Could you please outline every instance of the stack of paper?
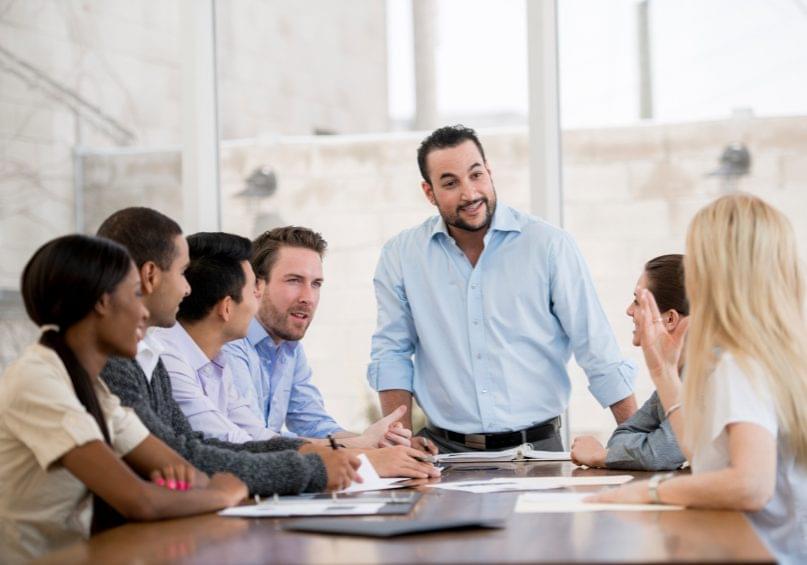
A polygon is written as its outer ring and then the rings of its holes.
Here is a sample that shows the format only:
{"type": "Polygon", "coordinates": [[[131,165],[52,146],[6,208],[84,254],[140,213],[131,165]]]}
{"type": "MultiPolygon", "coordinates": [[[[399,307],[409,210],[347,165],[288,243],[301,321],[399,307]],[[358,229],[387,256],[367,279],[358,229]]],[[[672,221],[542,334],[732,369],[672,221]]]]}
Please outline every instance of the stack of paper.
{"type": "Polygon", "coordinates": [[[534,450],[530,444],[527,443],[511,449],[499,451],[476,451],[453,453],[440,454],[434,457],[436,462],[445,463],[467,463],[490,462],[525,461],[529,460],[542,461],[566,461],[570,460],[570,453],[566,452],[546,451],[534,450]]]}

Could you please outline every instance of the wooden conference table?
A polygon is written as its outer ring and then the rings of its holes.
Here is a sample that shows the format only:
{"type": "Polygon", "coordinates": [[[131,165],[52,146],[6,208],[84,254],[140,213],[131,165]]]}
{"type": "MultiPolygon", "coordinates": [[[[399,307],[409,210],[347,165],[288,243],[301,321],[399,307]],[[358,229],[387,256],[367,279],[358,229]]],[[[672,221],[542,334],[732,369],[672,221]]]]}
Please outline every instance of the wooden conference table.
{"type": "MultiPolygon", "coordinates": [[[[463,517],[506,518],[506,528],[497,530],[473,530],[415,535],[384,539],[288,532],[281,530],[282,519],[256,519],[224,518],[213,514],[161,522],[126,525],[46,555],[40,563],[131,563],[144,564],[172,562],[221,564],[234,563],[521,563],[550,561],[611,562],[673,562],[677,561],[720,562],[770,562],[774,561],[741,512],[689,510],[661,512],[599,512],[552,514],[517,514],[512,512],[518,494],[508,493],[481,494],[417,487],[424,494],[408,516],[366,519],[458,518],[463,517]]],[[[444,470],[443,482],[494,477],[570,475],[631,474],[642,479],[650,474],[578,469],[570,463],[484,463],[484,467],[497,466],[495,470],[461,470],[481,464],[454,465],[444,470]]]]}

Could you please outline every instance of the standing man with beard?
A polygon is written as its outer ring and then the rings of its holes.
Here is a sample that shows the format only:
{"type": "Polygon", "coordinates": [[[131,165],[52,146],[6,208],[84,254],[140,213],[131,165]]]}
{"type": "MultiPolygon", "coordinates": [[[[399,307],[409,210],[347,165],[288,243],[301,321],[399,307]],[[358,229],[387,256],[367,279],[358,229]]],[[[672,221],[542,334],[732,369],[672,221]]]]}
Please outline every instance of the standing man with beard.
{"type": "MultiPolygon", "coordinates": [[[[571,386],[565,366],[572,352],[589,379],[589,389],[603,407],[609,406],[619,424],[637,410],[633,389],[635,367],[622,357],[579,249],[567,232],[497,202],[491,170],[474,130],[459,125],[440,128],[425,139],[418,149],[418,164],[423,178],[422,191],[439,214],[395,237],[384,245],[374,279],[378,308],[378,325],[373,337],[368,382],[378,392],[385,415],[403,405],[410,408],[413,393],[429,420],[417,447],[428,449],[433,441],[442,451],[499,450],[527,443],[540,450],[562,450],[560,416],[567,407],[571,386]]],[[[402,418],[405,427],[411,429],[410,410],[402,418]]]]}

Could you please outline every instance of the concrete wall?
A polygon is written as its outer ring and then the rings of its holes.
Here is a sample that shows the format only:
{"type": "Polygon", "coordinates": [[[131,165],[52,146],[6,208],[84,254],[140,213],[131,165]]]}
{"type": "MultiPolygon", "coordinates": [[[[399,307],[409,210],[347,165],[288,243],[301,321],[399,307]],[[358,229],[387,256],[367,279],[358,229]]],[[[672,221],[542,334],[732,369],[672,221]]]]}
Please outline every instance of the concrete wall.
{"type": "MultiPolygon", "coordinates": [[[[142,147],[172,146],[181,142],[181,34],[180,2],[157,0],[0,0],[0,288],[16,288],[20,268],[39,244],[61,233],[74,230],[73,151],[75,147],[114,147],[125,143],[142,147]],[[76,94],[133,135],[129,141],[104,134],[70,109],[71,93],[76,94]],[[20,67],[31,64],[44,78],[22,80],[20,67]],[[57,83],[63,91],[44,87],[47,78],[57,83]]],[[[218,59],[221,137],[227,139],[276,134],[311,134],[316,130],[346,133],[387,130],[387,85],[385,3],[374,0],[240,0],[217,3],[218,59]]]]}
{"type": "MultiPolygon", "coordinates": [[[[330,409],[346,427],[361,428],[376,397],[368,390],[364,376],[376,314],[371,279],[381,245],[391,236],[434,213],[421,193],[414,154],[422,133],[376,136],[286,138],[270,142],[225,144],[222,154],[224,229],[250,237],[267,228],[286,223],[305,225],[322,232],[329,242],[321,304],[305,343],[315,376],[330,409]],[[236,197],[250,172],[261,165],[274,167],[279,181],[276,194],[262,199],[236,197]]],[[[727,142],[744,141],[753,155],[752,173],[739,181],[739,188],[762,196],[788,213],[796,228],[802,251],[807,248],[807,223],[799,213],[807,204],[807,140],[801,133],[807,125],[807,117],[750,120],[740,126],[731,121],[564,132],[565,227],[575,236],[590,266],[605,309],[624,353],[639,364],[638,395],[643,401],[653,389],[642,367],[640,352],[630,345],[632,324],[624,313],[644,262],[655,255],[683,250],[686,224],[697,209],[722,192],[722,182],[705,174],[716,168],[719,155],[727,142]]],[[[179,153],[119,156],[87,156],[84,161],[88,206],[86,213],[91,229],[116,208],[137,203],[150,205],[177,217],[181,209],[179,153]]],[[[519,208],[529,209],[527,139],[525,130],[490,130],[481,132],[500,199],[519,208]]],[[[590,432],[606,435],[614,425],[609,413],[598,406],[586,389],[585,376],[571,363],[574,386],[570,420],[575,433],[590,432]]]]}

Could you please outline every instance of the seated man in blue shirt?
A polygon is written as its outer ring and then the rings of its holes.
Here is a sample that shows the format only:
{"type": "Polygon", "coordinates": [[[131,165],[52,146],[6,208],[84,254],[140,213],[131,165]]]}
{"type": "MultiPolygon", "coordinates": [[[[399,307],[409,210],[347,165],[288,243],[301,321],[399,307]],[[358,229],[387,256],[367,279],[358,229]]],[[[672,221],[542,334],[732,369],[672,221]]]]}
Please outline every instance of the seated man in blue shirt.
{"type": "MultiPolygon", "coordinates": [[[[161,358],[170,377],[173,396],[193,428],[208,437],[235,443],[270,439],[278,434],[266,427],[263,420],[253,412],[249,398],[241,395],[235,384],[229,356],[222,350],[226,343],[244,337],[261,304],[262,286],[258,284],[250,262],[252,246],[247,238],[225,233],[199,233],[188,237],[190,262],[184,274],[194,291],[181,302],[177,316],[178,322],[171,328],[162,328],[157,331],[163,350],[161,358]]],[[[398,445],[379,449],[344,450],[357,455],[363,451],[381,476],[404,476],[416,478],[439,476],[438,470],[430,464],[420,461],[422,453],[406,446],[398,445]]],[[[371,432],[381,438],[403,409],[391,416],[378,421],[371,432]]],[[[296,320],[302,312],[310,311],[305,304],[298,304],[291,309],[296,320]]],[[[349,447],[364,447],[353,443],[347,438],[339,441],[349,447]]]]}
{"type": "Polygon", "coordinates": [[[267,231],[253,242],[252,265],[262,289],[260,305],[257,315],[250,323],[246,338],[230,342],[225,347],[235,384],[243,396],[251,398],[252,410],[272,433],[309,438],[324,438],[331,435],[348,447],[369,448],[396,445],[410,446],[411,431],[399,424],[390,428],[389,423],[395,421],[404,414],[406,408],[400,407],[389,417],[381,419],[359,435],[346,431],[326,412],[321,394],[312,381],[312,374],[301,342],[315,314],[323,281],[322,260],[327,244],[321,235],[303,227],[288,226],[267,231]]]}
{"type": "MultiPolygon", "coordinates": [[[[499,450],[530,442],[535,449],[562,450],[560,416],[567,407],[571,386],[565,366],[572,352],[588,377],[590,391],[603,407],[609,406],[620,424],[637,410],[633,389],[635,366],[622,358],[580,251],[567,232],[498,202],[489,163],[474,131],[461,125],[438,128],[423,141],[417,153],[424,195],[440,214],[392,238],[384,245],[374,279],[378,310],[377,330],[373,336],[368,381],[379,394],[385,415],[402,405],[410,407],[413,393],[430,422],[421,434],[438,445],[441,451],[499,450]]],[[[411,429],[409,411],[402,420],[411,429]]]]}

